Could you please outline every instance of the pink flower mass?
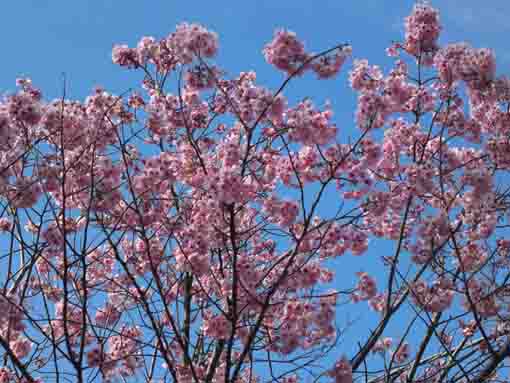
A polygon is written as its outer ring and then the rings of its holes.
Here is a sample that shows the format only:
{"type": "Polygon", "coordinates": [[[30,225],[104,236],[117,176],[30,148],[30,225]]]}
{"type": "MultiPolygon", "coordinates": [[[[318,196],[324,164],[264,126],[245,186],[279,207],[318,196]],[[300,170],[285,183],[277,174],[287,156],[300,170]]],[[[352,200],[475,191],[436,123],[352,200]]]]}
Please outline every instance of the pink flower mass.
{"type": "Polygon", "coordinates": [[[278,90],[260,85],[254,70],[231,76],[215,62],[220,48],[218,34],[199,24],[180,23],[166,38],[143,36],[134,48],[123,44],[112,47],[113,64],[142,74],[141,82],[119,96],[98,87],[83,102],[61,98],[49,102],[29,78],[17,79],[17,90],[0,101],[0,282],[0,382],[184,382],[188,383],[351,382],[509,382],[510,334],[510,182],[510,79],[498,75],[494,51],[462,43],[442,44],[440,13],[427,2],[417,2],[405,21],[403,40],[393,42],[387,51],[393,66],[388,69],[361,57],[350,60],[356,49],[343,42],[321,52],[312,54],[295,32],[279,28],[262,50],[264,60],[284,77],[278,90]],[[287,87],[311,73],[314,81],[338,81],[342,74],[357,99],[352,121],[338,121],[332,103],[286,96],[287,87]],[[362,317],[364,325],[351,331],[362,317]],[[345,129],[354,125],[353,136],[345,129]]]}

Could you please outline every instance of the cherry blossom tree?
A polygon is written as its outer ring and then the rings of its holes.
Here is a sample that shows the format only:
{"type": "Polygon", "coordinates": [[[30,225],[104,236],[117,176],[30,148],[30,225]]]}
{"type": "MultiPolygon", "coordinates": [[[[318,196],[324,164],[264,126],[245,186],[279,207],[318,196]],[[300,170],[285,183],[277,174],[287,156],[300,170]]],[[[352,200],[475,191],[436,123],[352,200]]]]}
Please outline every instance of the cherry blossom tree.
{"type": "Polygon", "coordinates": [[[284,75],[282,85],[273,91],[258,84],[254,71],[230,76],[212,61],[218,50],[218,35],[197,24],[181,24],[166,38],[142,37],[137,46],[115,45],[112,55],[114,64],[145,76],[139,87],[117,96],[98,88],[83,102],[66,98],[44,101],[42,92],[28,78],[17,79],[18,91],[0,102],[0,245],[1,249],[0,342],[2,361],[0,382],[281,382],[509,382],[505,363],[510,355],[510,240],[508,236],[510,193],[510,79],[497,76],[494,52],[462,43],[440,45],[441,27],[438,10],[419,2],[405,20],[405,36],[386,50],[394,64],[387,73],[364,59],[353,59],[348,68],[350,87],[358,94],[354,138],[335,126],[331,104],[317,105],[309,97],[293,104],[284,94],[288,83],[311,73],[319,81],[333,79],[353,53],[345,42],[320,53],[311,53],[292,31],[278,30],[262,52],[267,62],[284,75]],[[359,329],[354,321],[344,322],[348,311],[371,317],[378,325],[359,329]],[[391,243],[392,253],[378,254],[367,250],[381,242],[391,243]],[[345,264],[357,264],[358,274],[344,272],[345,264]],[[378,274],[362,270],[367,263],[377,264],[378,274]],[[358,339],[354,345],[343,342],[348,336],[358,339]]]}

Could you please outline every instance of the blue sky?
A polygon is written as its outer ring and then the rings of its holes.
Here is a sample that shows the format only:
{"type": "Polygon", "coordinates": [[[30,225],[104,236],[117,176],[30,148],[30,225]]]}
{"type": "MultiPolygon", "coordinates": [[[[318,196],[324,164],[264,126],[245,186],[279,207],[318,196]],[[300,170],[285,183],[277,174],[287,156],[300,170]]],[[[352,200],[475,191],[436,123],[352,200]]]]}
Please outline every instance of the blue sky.
{"type": "MultiPolygon", "coordinates": [[[[258,82],[274,90],[285,77],[266,63],[261,53],[264,44],[270,40],[275,28],[283,27],[295,31],[305,43],[308,50],[317,52],[346,41],[353,45],[353,57],[364,58],[387,69],[391,62],[385,55],[384,49],[394,40],[401,40],[403,31],[403,18],[409,14],[414,0],[285,0],[227,1],[117,0],[10,0],[3,3],[0,33],[3,37],[2,68],[0,72],[0,93],[14,90],[16,76],[31,76],[35,85],[40,87],[48,100],[62,95],[62,72],[66,73],[69,98],[82,100],[96,85],[102,85],[110,92],[119,94],[136,85],[140,77],[111,64],[111,49],[114,44],[123,43],[134,46],[142,36],[164,37],[174,30],[175,25],[184,21],[197,22],[219,33],[221,51],[215,61],[233,77],[240,71],[255,70],[258,74],[258,82]]],[[[510,74],[510,54],[507,44],[510,27],[510,0],[490,0],[490,6],[474,0],[438,0],[431,3],[441,11],[441,18],[444,29],[440,42],[466,41],[477,47],[490,47],[496,51],[499,74],[510,74]]],[[[347,77],[348,63],[341,75],[336,79],[318,82],[311,74],[295,80],[285,93],[291,100],[311,96],[319,106],[328,98],[332,101],[335,112],[335,121],[343,134],[357,135],[354,125],[355,94],[348,88],[347,77]]],[[[367,261],[347,256],[347,268],[357,272],[364,263],[370,268],[367,261]]],[[[390,247],[371,249],[370,254],[391,251],[390,247]]]]}
{"type": "MultiPolygon", "coordinates": [[[[100,84],[113,91],[120,92],[126,88],[126,72],[111,64],[111,48],[114,43],[135,44],[142,35],[165,36],[172,31],[177,23],[184,21],[196,21],[216,31],[220,36],[221,49],[217,62],[234,73],[248,69],[256,69],[262,81],[274,85],[281,76],[265,63],[260,51],[277,27],[285,27],[293,30],[304,39],[310,50],[318,51],[344,41],[353,43],[355,57],[366,57],[375,62],[384,61],[384,49],[392,39],[400,38],[403,17],[409,13],[414,0],[331,0],[309,1],[305,0],[207,1],[148,0],[144,1],[92,0],[83,1],[47,0],[4,1],[0,31],[2,36],[3,58],[0,80],[0,90],[13,89],[14,78],[19,75],[28,75],[45,90],[48,97],[60,96],[61,90],[61,72],[67,72],[72,98],[83,98],[94,85],[100,84]]],[[[490,6],[485,6],[474,0],[440,0],[431,3],[440,9],[445,31],[443,41],[466,40],[478,46],[485,45],[496,49],[499,63],[509,67],[510,55],[505,50],[505,37],[510,30],[507,18],[510,13],[510,2],[503,0],[490,0],[490,6]]],[[[323,94],[337,95],[339,90],[345,90],[345,82],[333,81],[326,85],[322,82],[323,94]]],[[[301,93],[306,93],[310,84],[303,80],[301,93]]]]}

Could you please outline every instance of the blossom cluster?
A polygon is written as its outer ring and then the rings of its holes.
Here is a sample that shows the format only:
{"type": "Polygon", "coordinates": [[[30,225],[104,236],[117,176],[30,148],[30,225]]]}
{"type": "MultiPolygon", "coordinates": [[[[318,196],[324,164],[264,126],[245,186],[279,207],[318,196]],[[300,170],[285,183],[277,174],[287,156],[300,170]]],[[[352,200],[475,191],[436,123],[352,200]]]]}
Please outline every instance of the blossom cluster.
{"type": "MultiPolygon", "coordinates": [[[[510,312],[508,213],[510,202],[507,172],[510,167],[510,80],[497,76],[494,52],[460,43],[441,46],[439,11],[420,1],[406,20],[403,41],[389,48],[392,55],[400,54],[389,71],[364,59],[354,59],[348,82],[358,97],[354,120],[357,137],[348,137],[347,129],[338,129],[330,102],[321,107],[309,97],[296,102],[282,93],[288,81],[309,70],[322,79],[336,75],[352,52],[345,43],[318,54],[309,53],[294,33],[279,29],[263,51],[266,61],[289,76],[276,92],[259,84],[253,70],[231,77],[209,60],[218,53],[218,35],[197,24],[181,24],[166,38],[143,37],[134,49],[121,44],[113,47],[112,62],[145,74],[139,89],[119,97],[97,87],[83,102],[63,99],[47,101],[29,79],[18,79],[18,91],[0,101],[0,235],[10,240],[2,242],[2,291],[0,295],[0,337],[6,362],[0,370],[0,382],[37,381],[31,374],[44,376],[53,363],[66,359],[61,369],[78,381],[99,377],[106,382],[156,376],[161,369],[175,381],[257,382],[258,368],[283,374],[276,380],[295,383],[295,361],[314,367],[344,334],[338,320],[345,307],[372,308],[365,314],[379,323],[352,353],[316,375],[342,383],[353,383],[362,372],[375,380],[442,381],[458,370],[444,348],[468,347],[493,356],[506,345],[510,312]],[[417,352],[411,344],[409,332],[430,321],[430,328],[417,352]],[[363,366],[382,356],[387,363],[385,371],[363,366]],[[392,252],[369,252],[383,242],[392,243],[392,252]],[[388,324],[409,319],[408,331],[388,324]],[[172,93],[166,79],[177,76],[177,89],[172,93]],[[423,321],[407,318],[410,311],[423,321]],[[435,347],[434,357],[423,356],[435,347]]],[[[471,366],[480,354],[468,352],[459,364],[471,366]]]]}
{"type": "Polygon", "coordinates": [[[264,47],[263,52],[267,62],[291,76],[304,73],[304,71],[310,69],[316,73],[319,79],[325,79],[330,78],[336,75],[346,60],[351,54],[352,50],[350,46],[342,46],[335,49],[329,54],[315,58],[313,54],[306,52],[304,45],[297,37],[295,33],[284,29],[275,31],[273,40],[264,47]]]}

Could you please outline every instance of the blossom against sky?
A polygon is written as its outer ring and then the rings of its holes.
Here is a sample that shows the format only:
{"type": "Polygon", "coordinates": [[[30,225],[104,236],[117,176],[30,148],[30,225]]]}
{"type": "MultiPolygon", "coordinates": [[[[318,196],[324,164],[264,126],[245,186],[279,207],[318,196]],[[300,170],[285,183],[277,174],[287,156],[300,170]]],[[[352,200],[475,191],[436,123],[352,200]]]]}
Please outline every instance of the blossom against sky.
{"type": "MultiPolygon", "coordinates": [[[[111,49],[114,44],[127,44],[133,47],[142,36],[152,35],[158,38],[168,35],[182,21],[199,22],[219,34],[220,48],[216,62],[234,78],[239,71],[256,70],[260,84],[275,88],[282,82],[283,76],[265,62],[261,49],[272,38],[274,29],[282,27],[295,31],[305,43],[307,50],[317,52],[342,43],[352,44],[354,58],[368,58],[372,63],[384,66],[390,62],[383,53],[393,40],[402,38],[403,20],[410,12],[414,1],[321,1],[319,7],[312,1],[279,1],[261,0],[254,2],[190,2],[160,1],[135,2],[95,1],[35,1],[11,2],[4,6],[4,19],[0,25],[4,36],[16,36],[4,39],[4,61],[0,81],[2,91],[13,90],[17,76],[29,76],[45,93],[45,97],[51,99],[62,95],[62,73],[66,73],[67,97],[83,99],[97,84],[118,95],[137,83],[133,76],[111,64],[111,49]]],[[[450,42],[466,40],[476,47],[489,47],[494,49],[498,58],[499,73],[505,72],[510,62],[506,50],[504,34],[507,30],[501,15],[510,14],[510,5],[494,0],[490,11],[471,1],[456,2],[443,0],[432,2],[440,10],[444,31],[440,41],[450,42]]],[[[331,100],[339,128],[349,134],[354,126],[355,94],[349,89],[345,69],[338,79],[318,83],[312,75],[297,79],[286,91],[291,96],[312,96],[319,105],[326,99],[331,100]]],[[[367,260],[359,262],[349,261],[349,267],[358,270],[367,260]]],[[[382,249],[370,249],[373,254],[382,249]]]]}
{"type": "MultiPolygon", "coordinates": [[[[235,74],[242,70],[256,70],[262,83],[268,81],[275,86],[281,78],[265,61],[261,51],[265,43],[271,39],[274,29],[282,27],[295,31],[310,50],[318,51],[346,41],[353,45],[353,56],[380,61],[384,50],[393,39],[400,38],[403,28],[403,18],[410,13],[414,0],[406,0],[322,1],[259,0],[254,2],[229,0],[220,2],[151,0],[145,2],[104,0],[78,1],[29,0],[4,2],[0,31],[4,37],[3,44],[4,58],[0,75],[0,90],[13,90],[15,76],[27,75],[52,98],[61,96],[62,72],[66,72],[71,98],[82,98],[96,85],[101,85],[114,92],[123,92],[130,83],[126,82],[126,73],[117,69],[111,62],[111,49],[114,43],[135,44],[142,35],[152,35],[157,38],[167,36],[182,21],[197,22],[217,32],[220,39],[220,53],[217,59],[219,65],[235,74]]],[[[486,46],[496,50],[498,62],[503,69],[510,66],[510,56],[506,51],[506,33],[510,27],[505,21],[510,12],[510,2],[503,0],[491,0],[490,7],[473,0],[436,0],[431,3],[440,10],[442,23],[446,26],[441,42],[466,40],[474,46],[486,46]]],[[[334,95],[348,90],[344,83],[305,81],[299,84],[301,94],[306,92],[307,86],[316,85],[309,90],[309,95],[321,87],[323,96],[334,95]]]]}

